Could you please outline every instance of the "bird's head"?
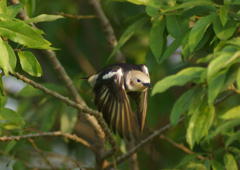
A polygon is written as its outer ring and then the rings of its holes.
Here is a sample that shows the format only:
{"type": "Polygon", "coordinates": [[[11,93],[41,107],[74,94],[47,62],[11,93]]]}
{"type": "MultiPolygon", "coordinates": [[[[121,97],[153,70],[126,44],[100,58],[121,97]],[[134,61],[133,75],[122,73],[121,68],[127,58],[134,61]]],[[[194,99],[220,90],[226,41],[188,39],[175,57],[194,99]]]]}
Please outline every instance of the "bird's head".
{"type": "Polygon", "coordinates": [[[141,91],[145,90],[145,89],[150,87],[150,79],[149,75],[145,73],[140,71],[132,70],[133,71],[129,71],[126,77],[126,85],[128,90],[131,91],[141,91]]]}

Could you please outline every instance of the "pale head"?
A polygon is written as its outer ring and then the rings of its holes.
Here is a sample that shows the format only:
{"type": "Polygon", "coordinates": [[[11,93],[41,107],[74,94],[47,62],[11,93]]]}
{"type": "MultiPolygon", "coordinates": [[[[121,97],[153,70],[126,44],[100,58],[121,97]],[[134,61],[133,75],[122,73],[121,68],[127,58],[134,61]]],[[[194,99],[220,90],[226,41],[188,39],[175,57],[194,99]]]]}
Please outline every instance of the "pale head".
{"type": "Polygon", "coordinates": [[[131,70],[133,71],[129,71],[126,76],[126,82],[127,90],[130,91],[142,91],[149,87],[150,87],[150,80],[149,75],[143,72],[135,70],[131,70]]]}

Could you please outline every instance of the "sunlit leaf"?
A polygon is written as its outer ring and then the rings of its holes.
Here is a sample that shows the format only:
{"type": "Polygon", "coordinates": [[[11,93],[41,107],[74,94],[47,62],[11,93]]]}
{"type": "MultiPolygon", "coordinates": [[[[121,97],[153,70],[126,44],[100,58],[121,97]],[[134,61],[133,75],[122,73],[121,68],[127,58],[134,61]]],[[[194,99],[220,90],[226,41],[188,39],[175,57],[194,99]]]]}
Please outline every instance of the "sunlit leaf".
{"type": "Polygon", "coordinates": [[[11,110],[6,108],[1,108],[0,111],[0,128],[2,128],[8,130],[19,129],[23,127],[25,123],[21,115],[20,115],[14,111],[11,110]]]}
{"type": "Polygon", "coordinates": [[[54,21],[65,17],[61,16],[62,15],[54,15],[42,14],[40,15],[39,15],[33,18],[31,18],[27,20],[24,21],[27,23],[34,23],[43,22],[47,22],[54,21]]]}
{"type": "Polygon", "coordinates": [[[29,74],[33,76],[40,77],[42,75],[42,71],[41,66],[38,62],[34,55],[29,51],[19,51],[18,54],[20,61],[22,69],[29,74]]]}
{"type": "Polygon", "coordinates": [[[218,95],[221,91],[221,90],[224,85],[226,75],[226,71],[224,69],[222,72],[216,73],[218,74],[214,76],[214,77],[209,80],[208,81],[208,102],[210,105],[214,103],[214,101],[218,95]]]}
{"type": "Polygon", "coordinates": [[[205,68],[199,67],[190,67],[185,69],[184,69],[177,73],[177,74],[169,76],[159,81],[155,84],[153,89],[152,91],[152,95],[154,95],[157,93],[161,93],[165,91],[171,87],[176,86],[180,86],[185,84],[191,81],[199,81],[203,73],[204,75],[205,71],[205,68]]]}
{"type": "Polygon", "coordinates": [[[191,30],[190,33],[188,41],[189,46],[191,53],[194,50],[202,39],[209,26],[210,26],[212,22],[215,17],[215,16],[210,14],[210,15],[200,18],[195,24],[191,30]]]}
{"type": "Polygon", "coordinates": [[[240,118],[240,106],[235,106],[237,107],[234,107],[229,110],[221,116],[221,118],[226,120],[231,119],[236,119],[240,118]]]}
{"type": "Polygon", "coordinates": [[[223,52],[218,55],[220,56],[217,56],[214,60],[213,59],[210,63],[207,70],[207,74],[208,80],[212,78],[212,76],[213,76],[217,73],[222,69],[227,68],[233,64],[233,63],[237,62],[238,57],[240,56],[240,52],[232,53],[234,52],[223,52]]]}
{"type": "Polygon", "coordinates": [[[202,138],[208,134],[208,131],[211,126],[212,125],[215,113],[215,111],[214,106],[209,106],[205,104],[203,104],[197,112],[193,113],[190,119],[187,130],[186,139],[191,148],[193,148],[195,143],[199,143],[202,138]]]}
{"type": "Polygon", "coordinates": [[[164,36],[165,24],[165,20],[162,16],[161,18],[156,18],[158,19],[154,20],[150,33],[149,41],[150,45],[150,48],[157,61],[159,62],[161,56],[163,52],[166,42],[166,37],[164,36]]]}
{"type": "Polygon", "coordinates": [[[9,72],[12,72],[13,73],[15,69],[16,65],[16,57],[14,52],[11,46],[6,42],[1,39],[3,38],[0,38],[0,52],[1,50],[0,57],[0,66],[3,70],[6,75],[8,75],[9,72]]]}
{"type": "Polygon", "coordinates": [[[206,166],[202,163],[192,162],[190,162],[186,167],[186,169],[191,170],[207,170],[206,166]]]}
{"type": "Polygon", "coordinates": [[[19,4],[15,4],[15,5],[8,6],[7,11],[7,16],[12,17],[12,18],[16,17],[16,16],[20,11],[23,7],[23,6],[20,2],[19,4]]]}
{"type": "Polygon", "coordinates": [[[218,38],[222,40],[226,40],[230,38],[234,33],[236,30],[238,25],[235,21],[231,20],[229,20],[223,27],[221,21],[219,17],[215,17],[214,21],[213,22],[213,28],[215,33],[218,38]]]}
{"type": "Polygon", "coordinates": [[[40,31],[35,28],[33,28],[24,22],[16,19],[12,20],[4,20],[0,22],[0,35],[6,37],[15,42],[21,44],[30,48],[45,49],[53,49],[50,47],[51,43],[46,40],[41,36],[40,31]]]}
{"type": "Polygon", "coordinates": [[[238,170],[238,166],[236,161],[233,155],[229,153],[228,153],[224,155],[224,161],[226,170],[238,170]]]}
{"type": "Polygon", "coordinates": [[[118,42],[118,44],[117,44],[108,58],[107,62],[108,61],[116,54],[116,53],[128,40],[132,37],[137,30],[141,29],[144,24],[145,24],[147,20],[146,18],[141,18],[143,19],[140,19],[135,22],[128,27],[121,36],[118,42]]]}
{"type": "Polygon", "coordinates": [[[139,5],[145,5],[150,1],[148,0],[126,0],[129,2],[139,5]]]}
{"type": "Polygon", "coordinates": [[[7,0],[0,0],[0,14],[6,14],[7,10],[7,0]]]}
{"type": "Polygon", "coordinates": [[[219,15],[221,22],[222,26],[225,26],[226,22],[227,24],[228,16],[228,12],[229,6],[225,5],[223,6],[221,6],[219,12],[220,10],[219,15]]]}

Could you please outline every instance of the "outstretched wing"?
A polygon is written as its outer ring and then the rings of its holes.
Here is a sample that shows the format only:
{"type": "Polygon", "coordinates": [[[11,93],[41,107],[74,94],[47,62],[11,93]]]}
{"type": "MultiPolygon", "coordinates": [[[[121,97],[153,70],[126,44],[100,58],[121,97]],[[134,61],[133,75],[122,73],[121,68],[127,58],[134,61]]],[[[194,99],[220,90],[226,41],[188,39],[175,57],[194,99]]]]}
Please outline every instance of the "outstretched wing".
{"type": "Polygon", "coordinates": [[[127,139],[135,138],[138,136],[139,132],[139,128],[137,119],[131,108],[130,104],[129,99],[125,90],[124,86],[124,82],[123,75],[117,73],[118,71],[114,72],[112,72],[105,75],[102,75],[102,79],[99,84],[96,84],[94,89],[95,93],[95,103],[98,108],[103,114],[103,116],[106,121],[114,132],[116,132],[121,136],[127,139]]]}
{"type": "Polygon", "coordinates": [[[137,119],[139,124],[140,130],[143,131],[145,123],[146,116],[147,110],[147,103],[148,93],[148,89],[146,89],[142,92],[133,92],[129,93],[129,94],[133,100],[136,104],[137,109],[136,110],[137,119]]]}

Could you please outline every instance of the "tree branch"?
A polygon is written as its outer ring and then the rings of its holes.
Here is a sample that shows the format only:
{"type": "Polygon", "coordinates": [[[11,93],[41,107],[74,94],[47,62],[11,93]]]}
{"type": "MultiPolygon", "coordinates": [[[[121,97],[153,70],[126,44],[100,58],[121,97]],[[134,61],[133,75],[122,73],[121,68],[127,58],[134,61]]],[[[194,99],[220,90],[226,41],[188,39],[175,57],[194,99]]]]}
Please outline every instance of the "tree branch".
{"type": "MultiPolygon", "coordinates": [[[[179,149],[188,154],[198,154],[192,151],[188,148],[182,144],[177,143],[171,139],[167,137],[164,135],[160,135],[160,139],[162,139],[168,142],[174,146],[175,147],[179,149]]],[[[209,159],[201,155],[197,155],[197,158],[201,160],[206,160],[209,159]]]]}
{"type": "MultiPolygon", "coordinates": [[[[114,32],[113,28],[104,12],[102,8],[99,0],[90,0],[90,2],[94,8],[96,14],[100,21],[104,31],[106,35],[107,40],[112,50],[115,48],[118,43],[117,39],[114,32]]],[[[125,62],[125,59],[121,51],[119,49],[116,54],[116,58],[117,62],[125,62]]]]}
{"type": "Polygon", "coordinates": [[[65,133],[64,133],[60,131],[55,131],[53,132],[44,132],[28,134],[24,135],[14,136],[4,136],[0,137],[0,141],[3,142],[11,141],[15,140],[28,139],[39,137],[54,136],[60,136],[65,137],[78,143],[80,143],[89,148],[91,148],[91,146],[88,142],[81,138],[73,134],[65,133]]]}
{"type": "Polygon", "coordinates": [[[93,19],[97,17],[94,15],[78,15],[68,14],[61,12],[59,13],[56,14],[59,15],[60,15],[67,18],[76,19],[80,20],[81,19],[93,19]]]}
{"type": "Polygon", "coordinates": [[[36,81],[31,80],[24,76],[18,73],[11,73],[11,75],[15,77],[36,88],[42,91],[47,94],[52,96],[62,101],[68,105],[73,107],[77,109],[82,115],[87,114],[89,114],[95,117],[98,121],[98,122],[103,129],[107,138],[109,142],[112,146],[115,151],[117,148],[117,146],[112,134],[112,133],[105,122],[103,118],[101,113],[88,107],[85,104],[84,106],[77,103],[73,101],[67,97],[63,96],[60,94],[45,87],[40,84],[35,82],[36,81]]]}
{"type": "MultiPolygon", "coordinates": [[[[144,145],[152,140],[156,137],[159,136],[159,135],[172,127],[170,123],[161,128],[157,130],[156,130],[153,132],[148,136],[144,139],[139,142],[138,143],[138,144],[127,152],[127,153],[120,156],[116,159],[116,164],[122,163],[122,162],[126,160],[133,154],[139,150],[137,149],[139,149],[144,145]]],[[[114,163],[110,163],[112,164],[106,165],[108,166],[104,168],[106,169],[112,169],[110,168],[114,167],[114,163]]],[[[179,119],[178,123],[184,120],[184,117],[183,117],[179,119]]]]}

